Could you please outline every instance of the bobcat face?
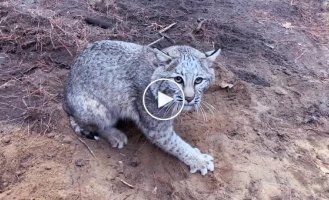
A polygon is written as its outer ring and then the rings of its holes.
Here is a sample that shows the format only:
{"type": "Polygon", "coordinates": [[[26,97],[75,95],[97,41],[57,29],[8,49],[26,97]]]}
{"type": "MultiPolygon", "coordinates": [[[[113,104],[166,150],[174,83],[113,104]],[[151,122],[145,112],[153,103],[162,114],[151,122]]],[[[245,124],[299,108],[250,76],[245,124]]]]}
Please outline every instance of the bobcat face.
{"type": "Polygon", "coordinates": [[[161,90],[172,96],[177,104],[184,104],[184,110],[187,111],[191,110],[200,106],[203,93],[214,80],[214,70],[212,65],[216,58],[220,54],[220,50],[216,50],[209,52],[203,53],[191,47],[185,46],[172,46],[161,51],[157,50],[156,56],[162,63],[155,71],[152,78],[154,80],[160,78],[165,78],[170,79],[179,84],[184,93],[184,100],[179,90],[171,83],[167,81],[158,88],[161,90]]]}

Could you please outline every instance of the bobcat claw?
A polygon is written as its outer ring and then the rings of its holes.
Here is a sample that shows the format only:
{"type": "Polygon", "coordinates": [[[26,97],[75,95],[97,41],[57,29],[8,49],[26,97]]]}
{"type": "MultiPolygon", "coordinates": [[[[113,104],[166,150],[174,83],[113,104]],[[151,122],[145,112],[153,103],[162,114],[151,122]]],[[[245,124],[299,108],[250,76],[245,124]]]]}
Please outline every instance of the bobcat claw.
{"type": "Polygon", "coordinates": [[[190,168],[190,172],[192,173],[196,173],[198,170],[203,175],[207,174],[208,171],[214,171],[214,165],[213,160],[215,159],[211,156],[207,154],[202,154],[199,149],[195,148],[196,152],[196,156],[191,159],[191,164],[189,164],[190,168]]]}

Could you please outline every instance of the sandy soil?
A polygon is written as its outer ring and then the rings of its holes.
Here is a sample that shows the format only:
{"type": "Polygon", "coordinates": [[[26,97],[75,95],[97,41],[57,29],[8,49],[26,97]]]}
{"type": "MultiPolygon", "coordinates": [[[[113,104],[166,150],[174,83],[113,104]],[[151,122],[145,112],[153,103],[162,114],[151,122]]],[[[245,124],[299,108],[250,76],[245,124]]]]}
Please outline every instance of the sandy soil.
{"type": "Polygon", "coordinates": [[[89,1],[67,0],[19,0],[15,1],[0,1],[0,123],[0,199],[246,199],[267,199],[271,200],[288,199],[329,199],[329,4],[327,0],[315,1],[307,0],[303,1],[221,0],[164,1],[128,0],[89,1]],[[113,149],[106,142],[83,139],[79,140],[70,128],[67,117],[62,109],[63,86],[71,64],[78,53],[90,42],[102,39],[116,39],[135,42],[146,45],[160,38],[158,31],[174,22],[178,23],[165,33],[169,36],[155,45],[160,48],[175,44],[187,44],[204,51],[212,49],[213,45],[221,46],[223,54],[216,65],[217,81],[206,93],[205,100],[216,108],[215,112],[208,111],[205,116],[195,113],[184,114],[177,118],[176,129],[187,141],[214,156],[216,168],[214,172],[205,176],[189,173],[187,167],[174,158],[164,153],[149,143],[131,123],[119,124],[129,136],[129,144],[122,150],[113,149]],[[86,17],[101,18],[109,28],[105,29],[85,22],[86,17]],[[232,89],[221,89],[222,82],[234,84],[232,89]],[[87,145],[95,155],[90,154],[87,145]]]}

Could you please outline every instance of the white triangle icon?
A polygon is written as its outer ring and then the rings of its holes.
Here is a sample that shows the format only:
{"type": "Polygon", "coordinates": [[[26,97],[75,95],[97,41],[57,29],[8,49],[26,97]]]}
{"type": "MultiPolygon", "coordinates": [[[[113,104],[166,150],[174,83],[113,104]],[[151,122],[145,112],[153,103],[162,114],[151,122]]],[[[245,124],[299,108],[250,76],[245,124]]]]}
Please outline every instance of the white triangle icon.
{"type": "Polygon", "coordinates": [[[173,101],[173,98],[167,95],[160,92],[158,92],[158,108],[160,108],[172,101],[173,101]]]}

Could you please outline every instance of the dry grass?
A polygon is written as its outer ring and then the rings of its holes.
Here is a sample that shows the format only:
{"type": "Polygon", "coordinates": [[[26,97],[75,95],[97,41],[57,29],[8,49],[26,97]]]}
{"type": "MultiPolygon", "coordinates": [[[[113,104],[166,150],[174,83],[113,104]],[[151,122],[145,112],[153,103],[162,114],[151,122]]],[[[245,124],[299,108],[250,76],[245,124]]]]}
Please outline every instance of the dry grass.
{"type": "Polygon", "coordinates": [[[1,49],[5,56],[10,60],[19,59],[19,62],[11,62],[12,67],[2,69],[1,88],[3,94],[0,98],[1,109],[4,114],[0,122],[1,124],[12,123],[24,124],[27,125],[29,133],[34,132],[44,134],[52,130],[54,123],[54,116],[58,114],[58,104],[60,104],[58,92],[52,92],[53,88],[62,88],[62,80],[58,79],[55,74],[48,76],[42,73],[35,75],[35,71],[48,72],[67,64],[61,63],[61,59],[53,59],[54,52],[61,52],[61,55],[65,55],[71,59],[88,44],[87,36],[90,31],[87,26],[83,26],[79,20],[69,24],[63,18],[51,16],[47,18],[37,14],[34,10],[29,13],[23,13],[13,8],[6,7],[2,7],[2,10],[6,9],[9,10],[8,14],[0,19],[0,43],[1,49]]]}
{"type": "MultiPolygon", "coordinates": [[[[0,112],[6,113],[0,119],[0,123],[22,123],[29,127],[29,132],[36,132],[44,134],[52,130],[56,126],[54,122],[58,116],[58,104],[60,106],[63,81],[56,72],[60,68],[68,69],[70,63],[78,53],[82,51],[89,42],[102,39],[123,39],[127,41],[138,41],[142,44],[148,44],[159,39],[159,32],[169,25],[177,21],[173,13],[166,11],[160,12],[155,10],[139,9],[133,15],[125,14],[111,1],[91,1],[88,12],[96,15],[102,14],[113,17],[114,22],[113,27],[107,29],[95,28],[87,25],[84,21],[84,16],[78,16],[74,19],[69,19],[51,10],[46,14],[36,9],[30,9],[22,11],[18,10],[19,6],[14,1],[10,1],[5,4],[0,5],[0,49],[3,53],[0,57],[5,56],[12,67],[2,69],[0,80],[0,91],[10,91],[0,95],[0,112]],[[47,73],[34,74],[39,70],[47,73]],[[13,83],[8,87],[3,87],[8,83],[13,83]],[[53,79],[51,82],[46,80],[53,79]]],[[[170,31],[170,37],[166,35],[161,35],[163,39],[159,43],[166,42],[165,38],[172,38],[170,42],[178,38],[180,42],[192,45],[215,46],[214,41],[223,40],[228,45],[226,52],[233,48],[235,53],[240,57],[249,58],[251,53],[244,50],[254,45],[262,46],[262,38],[250,37],[245,30],[234,30],[230,32],[230,27],[223,25],[213,19],[201,19],[190,26],[184,26],[178,22],[170,31]],[[222,38],[218,39],[219,34],[222,38]]],[[[329,37],[325,30],[329,30],[328,24],[321,24],[315,16],[315,11],[309,2],[292,1],[290,6],[296,6],[302,17],[300,21],[291,19],[291,28],[306,32],[315,40],[322,41],[329,37]]],[[[255,13],[255,18],[262,22],[271,22],[280,25],[286,21],[277,17],[271,16],[265,13],[255,13]]],[[[48,5],[45,7],[52,7],[55,5],[48,5]]],[[[48,4],[56,4],[49,1],[48,4]]]]}
{"type": "MultiPolygon", "coordinates": [[[[83,15],[74,20],[59,16],[52,10],[48,16],[36,9],[30,9],[23,12],[19,10],[14,6],[15,2],[8,2],[4,5],[0,5],[0,47],[2,52],[1,57],[9,60],[11,67],[2,69],[0,80],[0,90],[3,95],[0,96],[0,111],[4,113],[0,119],[0,124],[16,124],[20,127],[27,127],[27,132],[32,133],[45,134],[52,131],[56,126],[56,121],[61,114],[61,108],[63,81],[57,73],[59,68],[64,68],[68,69],[70,63],[78,53],[82,51],[90,41],[108,38],[124,38],[129,39],[140,32],[132,29],[128,31],[124,21],[117,16],[116,21],[112,29],[94,29],[84,23],[83,15]]],[[[113,8],[108,4],[106,12],[113,8]]]]}

